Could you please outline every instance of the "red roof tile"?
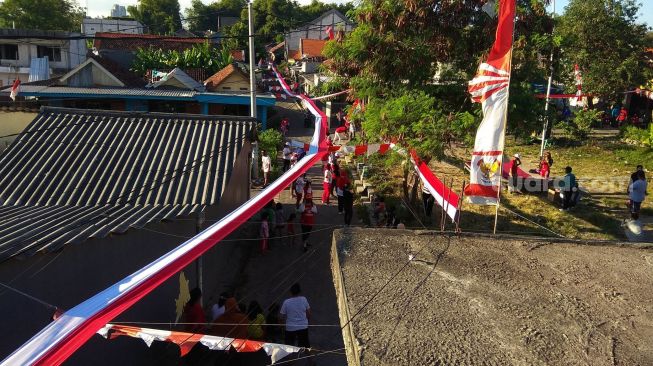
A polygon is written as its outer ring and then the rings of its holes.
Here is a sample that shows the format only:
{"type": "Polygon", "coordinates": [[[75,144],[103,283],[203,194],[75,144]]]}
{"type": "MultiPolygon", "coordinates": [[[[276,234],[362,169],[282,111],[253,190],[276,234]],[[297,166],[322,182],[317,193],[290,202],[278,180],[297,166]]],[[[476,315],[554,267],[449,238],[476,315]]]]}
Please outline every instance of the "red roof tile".
{"type": "Polygon", "coordinates": [[[327,40],[304,39],[300,39],[300,53],[303,58],[324,57],[322,52],[327,41],[327,40]]]}
{"type": "Polygon", "coordinates": [[[245,61],[245,51],[243,50],[232,50],[230,51],[232,58],[233,56],[234,61],[243,62],[245,61]]]}
{"type": "Polygon", "coordinates": [[[191,48],[193,45],[207,42],[206,38],[201,38],[166,36],[147,34],[131,34],[109,33],[99,32],[95,34],[94,47],[97,49],[118,49],[131,51],[135,51],[140,48],[144,48],[153,47],[153,48],[183,50],[191,48]]]}
{"type": "Polygon", "coordinates": [[[230,64],[207,79],[205,80],[204,84],[208,91],[211,91],[218,87],[223,81],[231,75],[235,73],[239,73],[248,80],[250,76],[245,73],[238,67],[232,64],[230,64]]]}

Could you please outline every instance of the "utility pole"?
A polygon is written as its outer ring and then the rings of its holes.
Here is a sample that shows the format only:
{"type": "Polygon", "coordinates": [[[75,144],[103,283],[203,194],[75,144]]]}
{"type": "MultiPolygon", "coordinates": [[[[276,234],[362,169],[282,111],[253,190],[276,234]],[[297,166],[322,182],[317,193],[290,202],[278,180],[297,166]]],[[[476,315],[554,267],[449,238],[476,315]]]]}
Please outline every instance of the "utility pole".
{"type": "Polygon", "coordinates": [[[256,87],[255,66],[254,29],[254,22],[253,17],[252,2],[248,2],[248,12],[249,34],[249,57],[250,79],[250,99],[251,109],[250,113],[252,118],[257,118],[256,95],[256,87]]]}
{"type": "MultiPolygon", "coordinates": [[[[249,36],[249,57],[250,79],[250,114],[252,118],[257,119],[256,93],[256,81],[254,65],[255,67],[254,36],[254,21],[253,16],[252,1],[248,1],[248,14],[249,36]]],[[[254,142],[252,152],[252,178],[256,180],[258,177],[258,146],[257,142],[254,142]]]]}
{"type": "MultiPolygon", "coordinates": [[[[552,47],[550,55],[550,74],[548,80],[547,90],[546,94],[545,111],[545,120],[541,140],[540,159],[543,158],[546,139],[546,135],[549,125],[549,116],[548,109],[549,111],[550,98],[554,68],[553,64],[554,52],[554,47],[552,43],[552,47]]],[[[553,0],[552,4],[553,8],[552,14],[552,18],[555,18],[555,0],[553,0]]],[[[554,28],[552,30],[552,37],[553,33],[554,28]]]]}

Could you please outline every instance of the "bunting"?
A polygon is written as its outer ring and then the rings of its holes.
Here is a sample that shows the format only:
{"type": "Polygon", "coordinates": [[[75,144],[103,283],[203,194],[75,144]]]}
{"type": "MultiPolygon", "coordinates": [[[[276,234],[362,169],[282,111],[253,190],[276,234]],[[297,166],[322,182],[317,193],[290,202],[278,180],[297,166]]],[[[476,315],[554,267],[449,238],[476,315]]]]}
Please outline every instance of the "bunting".
{"type": "Polygon", "coordinates": [[[271,363],[273,364],[290,354],[298,352],[303,348],[288,345],[242,339],[238,339],[216,336],[174,331],[163,330],[122,325],[108,324],[96,332],[106,339],[112,339],[122,336],[126,336],[143,340],[149,348],[154,341],[160,341],[174,343],[180,347],[182,357],[185,356],[198,342],[211,350],[222,351],[226,351],[232,348],[239,352],[256,352],[262,349],[271,357],[271,363]]]}
{"type": "Polygon", "coordinates": [[[515,10],[515,0],[500,0],[499,9],[499,19],[495,42],[489,54],[487,62],[481,64],[475,77],[469,84],[469,90],[473,101],[482,103],[484,117],[477,131],[470,169],[470,183],[465,189],[465,194],[471,203],[480,204],[497,204],[501,181],[502,161],[507,113],[511,63],[512,44],[515,10]]]}

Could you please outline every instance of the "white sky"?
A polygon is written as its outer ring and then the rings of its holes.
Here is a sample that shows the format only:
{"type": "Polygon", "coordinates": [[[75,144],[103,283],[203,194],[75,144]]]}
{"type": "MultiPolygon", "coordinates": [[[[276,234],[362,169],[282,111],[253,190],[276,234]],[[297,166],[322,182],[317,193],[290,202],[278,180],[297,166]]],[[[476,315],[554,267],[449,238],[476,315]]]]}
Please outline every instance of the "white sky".
{"type": "MultiPolygon", "coordinates": [[[[88,6],[88,14],[93,17],[110,15],[110,10],[114,4],[119,4],[124,6],[137,4],[137,0],[77,0],[80,6],[84,7],[88,6]]],[[[653,0],[640,0],[641,5],[640,12],[640,20],[647,23],[649,26],[653,26],[653,0]]],[[[561,14],[565,6],[568,4],[569,0],[556,0],[556,10],[557,14],[561,14]]],[[[179,0],[183,14],[185,8],[190,6],[191,0],[179,0]]],[[[333,2],[340,3],[345,1],[343,0],[328,0],[325,2],[333,2]]],[[[310,0],[299,0],[299,3],[304,4],[310,3],[310,0]]],[[[213,2],[213,0],[202,0],[203,3],[207,4],[213,2]]],[[[551,12],[551,7],[548,8],[551,12]]]]}

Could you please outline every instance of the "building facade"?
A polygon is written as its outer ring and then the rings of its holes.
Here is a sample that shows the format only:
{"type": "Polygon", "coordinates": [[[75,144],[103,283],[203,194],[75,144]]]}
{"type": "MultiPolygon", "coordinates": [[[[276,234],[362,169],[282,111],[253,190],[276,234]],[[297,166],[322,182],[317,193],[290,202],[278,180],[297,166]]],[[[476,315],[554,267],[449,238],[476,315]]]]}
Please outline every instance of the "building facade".
{"type": "Polygon", "coordinates": [[[332,28],[334,32],[342,30],[346,33],[351,32],[356,25],[348,19],[348,18],[338,11],[334,9],[324,13],[319,17],[299,28],[289,31],[285,36],[285,44],[287,55],[295,54],[300,49],[300,39],[322,40],[328,37],[327,32],[328,27],[332,28]]]}
{"type": "Polygon", "coordinates": [[[62,75],[85,61],[87,52],[86,42],[81,33],[69,32],[10,29],[0,29],[0,86],[11,85],[15,79],[19,79],[23,82],[28,82],[31,70],[32,60],[39,58],[48,58],[48,73],[62,75]]]}
{"type": "Polygon", "coordinates": [[[144,28],[142,24],[135,20],[126,19],[98,18],[85,18],[82,22],[82,32],[87,36],[93,36],[98,32],[107,32],[125,34],[143,34],[144,28]]]}

